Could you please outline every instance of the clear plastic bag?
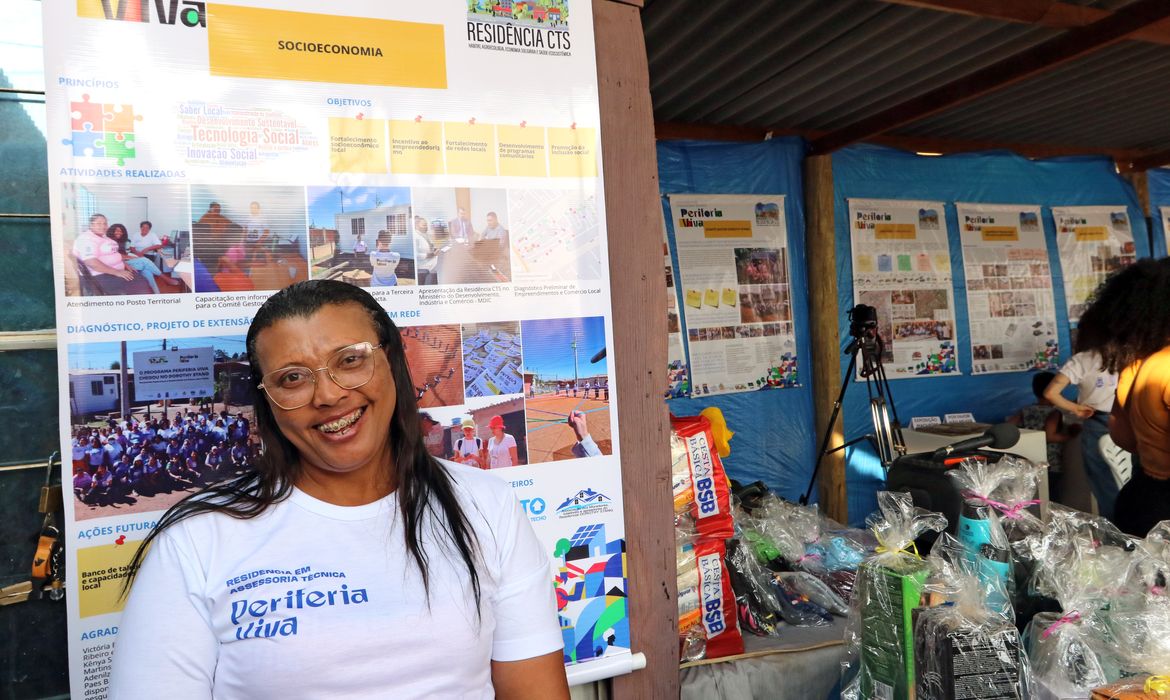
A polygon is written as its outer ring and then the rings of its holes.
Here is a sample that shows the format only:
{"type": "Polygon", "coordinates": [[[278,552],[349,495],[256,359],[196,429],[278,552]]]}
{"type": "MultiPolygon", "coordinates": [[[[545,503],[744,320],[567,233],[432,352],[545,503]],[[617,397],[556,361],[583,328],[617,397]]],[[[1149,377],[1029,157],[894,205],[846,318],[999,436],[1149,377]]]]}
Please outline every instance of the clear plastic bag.
{"type": "Polygon", "coordinates": [[[964,546],[945,533],[935,543],[930,556],[931,574],[924,587],[934,605],[913,610],[916,687],[918,700],[955,700],[959,699],[1020,700],[1027,697],[1028,667],[1014,623],[1014,615],[999,578],[985,576],[967,555],[964,546]]]}
{"type": "Polygon", "coordinates": [[[741,540],[734,539],[727,542],[727,563],[732,587],[735,593],[738,617],[741,628],[759,636],[779,636],[780,606],[770,586],[771,574],[758,562],[749,545],[745,545],[741,540]]]}
{"type": "Polygon", "coordinates": [[[826,610],[831,614],[844,617],[849,613],[848,601],[837,593],[826,583],[812,574],[803,571],[777,574],[777,577],[784,581],[787,585],[806,597],[812,602],[826,610]]]}
{"type": "Polygon", "coordinates": [[[842,697],[848,700],[909,700],[913,693],[914,675],[912,610],[920,606],[929,567],[914,548],[914,540],[927,531],[941,532],[946,526],[946,517],[915,507],[909,494],[897,492],[878,492],[877,497],[879,510],[869,516],[866,521],[879,543],[875,555],[865,560],[858,570],[846,633],[849,655],[843,666],[842,697]]]}

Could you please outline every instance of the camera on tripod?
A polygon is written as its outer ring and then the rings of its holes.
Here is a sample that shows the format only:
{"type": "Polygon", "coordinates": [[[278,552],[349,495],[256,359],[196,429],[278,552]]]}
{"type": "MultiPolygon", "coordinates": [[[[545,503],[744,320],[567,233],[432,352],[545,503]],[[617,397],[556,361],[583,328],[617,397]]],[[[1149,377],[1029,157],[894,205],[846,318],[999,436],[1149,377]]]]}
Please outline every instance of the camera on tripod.
{"type": "Polygon", "coordinates": [[[877,310],[875,307],[863,304],[857,304],[847,312],[850,323],[849,330],[850,335],[855,338],[860,338],[875,335],[877,330],[878,324],[877,310]]]}

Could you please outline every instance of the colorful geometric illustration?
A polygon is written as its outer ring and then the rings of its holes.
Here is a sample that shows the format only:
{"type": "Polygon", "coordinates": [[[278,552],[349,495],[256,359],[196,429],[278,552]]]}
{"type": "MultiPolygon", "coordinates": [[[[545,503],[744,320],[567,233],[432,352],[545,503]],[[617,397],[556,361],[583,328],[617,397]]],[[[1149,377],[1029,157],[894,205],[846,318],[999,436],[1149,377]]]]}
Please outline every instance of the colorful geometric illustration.
{"type": "Polygon", "coordinates": [[[91,103],[89,94],[85,94],[80,102],[71,102],[71,122],[72,138],[62,140],[63,145],[71,146],[74,157],[95,157],[112,159],[120,166],[124,166],[126,161],[136,156],[134,133],[134,123],[143,119],[140,115],[135,115],[133,105],[91,103]]]}
{"type": "Polygon", "coordinates": [[[625,543],[623,539],[606,541],[604,524],[581,525],[570,538],[559,540],[554,554],[562,561],[555,582],[556,593],[564,643],[564,662],[569,663],[605,656],[611,647],[617,650],[629,650],[630,642],[626,587],[626,564],[625,543]]]}

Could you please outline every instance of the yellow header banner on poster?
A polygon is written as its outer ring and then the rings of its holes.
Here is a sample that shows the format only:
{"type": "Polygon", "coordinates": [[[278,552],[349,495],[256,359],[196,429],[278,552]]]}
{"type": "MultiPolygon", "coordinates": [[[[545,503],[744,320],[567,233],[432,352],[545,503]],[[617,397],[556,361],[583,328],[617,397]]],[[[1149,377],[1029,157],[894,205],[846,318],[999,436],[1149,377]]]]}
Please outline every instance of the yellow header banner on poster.
{"type": "Polygon", "coordinates": [[[904,223],[876,223],[874,229],[875,239],[882,240],[915,240],[917,237],[917,228],[914,224],[904,223]]]}
{"type": "Polygon", "coordinates": [[[704,238],[752,238],[752,226],[750,221],[744,220],[708,220],[703,222],[704,232],[704,238]]]}
{"type": "Polygon", "coordinates": [[[1078,226],[1075,230],[1076,242],[1106,241],[1109,237],[1107,229],[1103,226],[1078,226]]]}
{"type": "Polygon", "coordinates": [[[207,26],[210,72],[217,76],[405,87],[447,89],[444,31],[443,25],[308,13],[213,4],[208,6],[207,26]]]}
{"type": "Polygon", "coordinates": [[[982,240],[989,242],[995,241],[999,242],[1008,241],[1019,241],[1019,231],[1017,227],[1013,226],[988,226],[984,225],[981,230],[982,240]]]}

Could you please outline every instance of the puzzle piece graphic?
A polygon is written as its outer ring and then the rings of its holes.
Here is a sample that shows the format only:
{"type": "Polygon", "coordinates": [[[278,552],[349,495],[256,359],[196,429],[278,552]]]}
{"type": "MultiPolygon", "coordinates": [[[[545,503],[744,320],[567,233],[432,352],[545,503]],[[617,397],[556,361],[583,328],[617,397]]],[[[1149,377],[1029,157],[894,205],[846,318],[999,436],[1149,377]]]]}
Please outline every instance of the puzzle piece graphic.
{"type": "Polygon", "coordinates": [[[103,139],[95,143],[104,149],[105,156],[112,159],[116,159],[119,166],[124,166],[126,160],[134,158],[136,154],[133,133],[120,133],[106,132],[103,139]]]}
{"type": "Polygon", "coordinates": [[[132,105],[104,104],[102,108],[102,115],[104,119],[104,129],[109,132],[124,133],[134,132],[134,122],[143,120],[141,116],[136,116],[132,105]]]}
{"type": "Polygon", "coordinates": [[[96,103],[89,103],[89,94],[84,94],[81,102],[71,101],[72,130],[76,132],[91,131],[95,130],[103,124],[103,110],[106,106],[96,103]]]}
{"type": "Polygon", "coordinates": [[[106,155],[104,143],[105,132],[92,132],[90,123],[86,123],[83,131],[73,130],[72,139],[66,139],[62,140],[63,145],[72,146],[73,156],[101,157],[106,155]]]}

